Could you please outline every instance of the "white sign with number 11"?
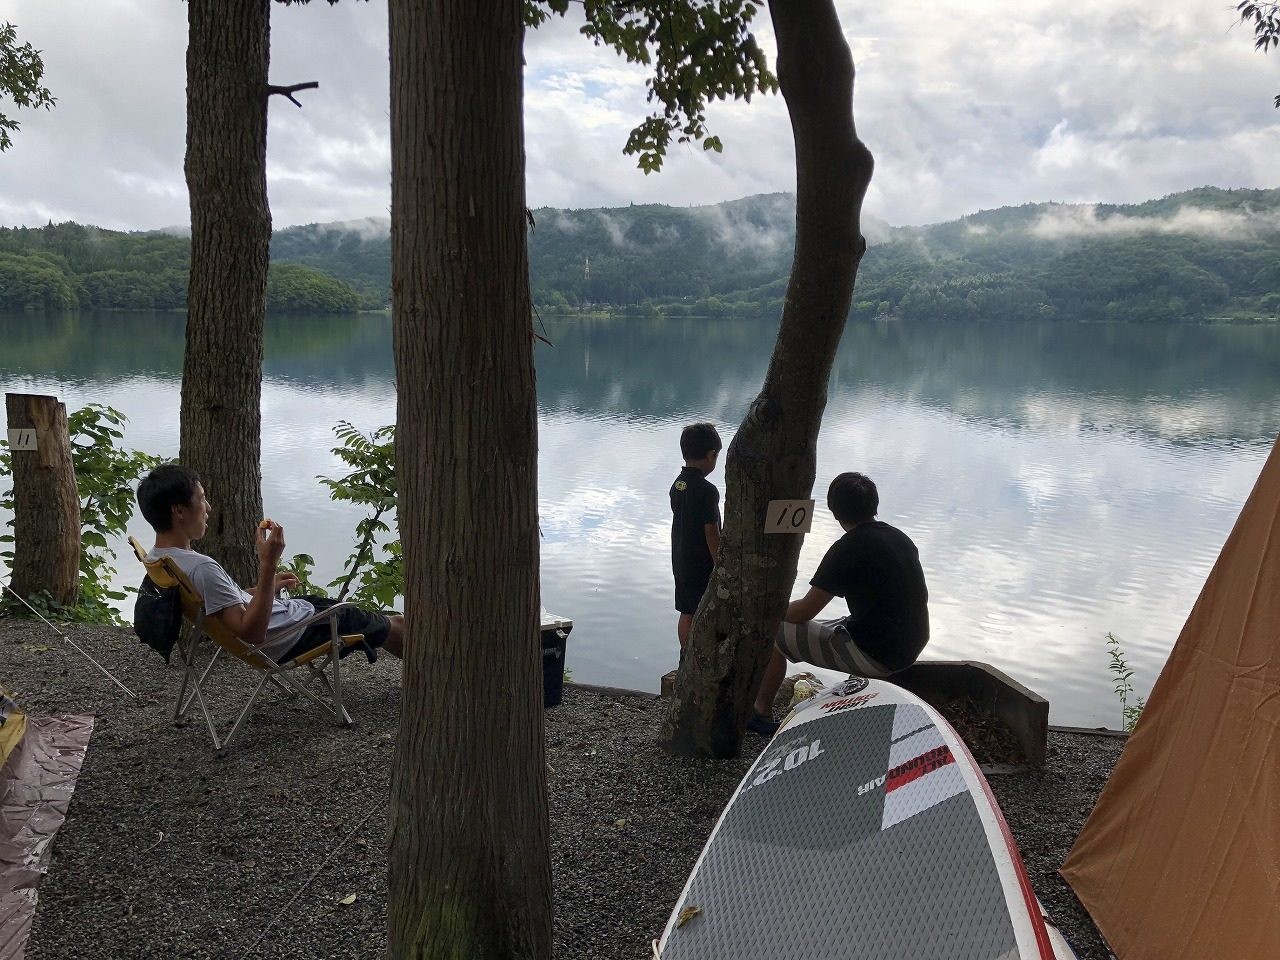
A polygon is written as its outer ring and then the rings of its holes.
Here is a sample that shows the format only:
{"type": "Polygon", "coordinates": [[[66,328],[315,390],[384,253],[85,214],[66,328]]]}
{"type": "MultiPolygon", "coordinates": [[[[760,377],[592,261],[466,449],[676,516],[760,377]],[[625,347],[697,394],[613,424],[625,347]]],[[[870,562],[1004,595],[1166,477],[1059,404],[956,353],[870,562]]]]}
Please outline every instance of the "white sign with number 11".
{"type": "Polygon", "coordinates": [[[36,428],[8,428],[8,443],[11,451],[34,451],[38,449],[36,428]]]}
{"type": "Polygon", "coordinates": [[[806,533],[810,531],[815,500],[772,500],[768,505],[764,533],[806,533]]]}

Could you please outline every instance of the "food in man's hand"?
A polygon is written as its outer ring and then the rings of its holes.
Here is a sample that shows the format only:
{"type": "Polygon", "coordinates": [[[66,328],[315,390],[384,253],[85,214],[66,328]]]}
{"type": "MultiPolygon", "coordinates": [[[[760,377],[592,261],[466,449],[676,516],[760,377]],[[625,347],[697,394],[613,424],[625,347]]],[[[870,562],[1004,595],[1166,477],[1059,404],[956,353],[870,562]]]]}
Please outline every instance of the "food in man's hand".
{"type": "Polygon", "coordinates": [[[273,522],[269,519],[262,519],[258,525],[258,529],[269,529],[273,522]]]}

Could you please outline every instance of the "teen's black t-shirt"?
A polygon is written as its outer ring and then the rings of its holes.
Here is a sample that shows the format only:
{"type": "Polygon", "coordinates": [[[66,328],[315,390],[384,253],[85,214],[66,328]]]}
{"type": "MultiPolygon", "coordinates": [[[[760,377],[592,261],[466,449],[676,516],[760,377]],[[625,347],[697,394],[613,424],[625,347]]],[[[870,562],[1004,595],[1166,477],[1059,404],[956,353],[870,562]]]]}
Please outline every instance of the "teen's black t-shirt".
{"type": "Polygon", "coordinates": [[[867,521],[847,532],[829,548],[811,581],[811,585],[846,599],[850,613],[845,622],[846,628],[862,650],[891,671],[901,670],[913,663],[929,639],[928,593],[916,546],[905,533],[882,521],[867,521]]]}
{"type": "Polygon", "coordinates": [[[714,560],[707,545],[705,530],[705,524],[720,524],[719,492],[700,470],[685,466],[673,483],[669,493],[673,517],[671,538],[672,546],[672,568],[676,580],[708,579],[714,566],[714,560]]]}

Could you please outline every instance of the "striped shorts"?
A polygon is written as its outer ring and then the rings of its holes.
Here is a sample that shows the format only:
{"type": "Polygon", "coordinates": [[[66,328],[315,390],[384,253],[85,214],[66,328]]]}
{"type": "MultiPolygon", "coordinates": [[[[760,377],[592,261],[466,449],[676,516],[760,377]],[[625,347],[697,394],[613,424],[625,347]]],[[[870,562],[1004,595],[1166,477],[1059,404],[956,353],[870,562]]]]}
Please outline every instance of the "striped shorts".
{"type": "Polygon", "coordinates": [[[870,678],[882,678],[890,676],[892,672],[863,652],[843,626],[843,619],[825,621],[815,620],[802,623],[782,623],[774,643],[789,661],[810,663],[816,666],[846,672],[850,674],[870,678]]]}

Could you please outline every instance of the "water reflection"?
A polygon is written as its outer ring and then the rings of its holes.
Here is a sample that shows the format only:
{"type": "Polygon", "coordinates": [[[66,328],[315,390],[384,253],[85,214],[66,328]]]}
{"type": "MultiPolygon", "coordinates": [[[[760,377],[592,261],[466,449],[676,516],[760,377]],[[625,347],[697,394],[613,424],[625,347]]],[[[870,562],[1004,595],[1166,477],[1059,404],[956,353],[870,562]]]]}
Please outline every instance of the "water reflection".
{"type": "MultiPolygon", "coordinates": [[[[841,469],[864,469],[882,488],[882,516],[907,530],[920,546],[931,588],[934,637],[927,655],[992,661],[1052,699],[1054,722],[1116,725],[1120,708],[1111,696],[1103,634],[1114,630],[1126,644],[1140,693],[1149,689],[1280,426],[1280,328],[1256,326],[1118,326],[1032,324],[850,325],[835,367],[819,453],[819,491],[841,469]]],[[[678,428],[692,418],[716,420],[729,437],[762,379],[775,328],[767,321],[548,320],[550,346],[538,345],[542,577],[545,606],[576,620],[569,660],[577,680],[651,689],[676,660],[665,491],[678,467],[678,428]]],[[[357,516],[326,498],[314,476],[338,473],[331,428],[342,418],[367,431],[395,418],[390,322],[383,316],[272,318],[266,340],[263,465],[268,509],[290,529],[290,548],[317,556],[323,576],[336,576],[357,516]]],[[[73,407],[92,401],[111,403],[130,415],[129,444],[162,454],[175,455],[183,319],[175,314],[39,315],[0,315],[0,382],[6,390],[55,392],[73,407]]],[[[824,514],[803,547],[799,591],[838,530],[824,514]]],[[[124,579],[137,579],[123,557],[124,579]]]]}

